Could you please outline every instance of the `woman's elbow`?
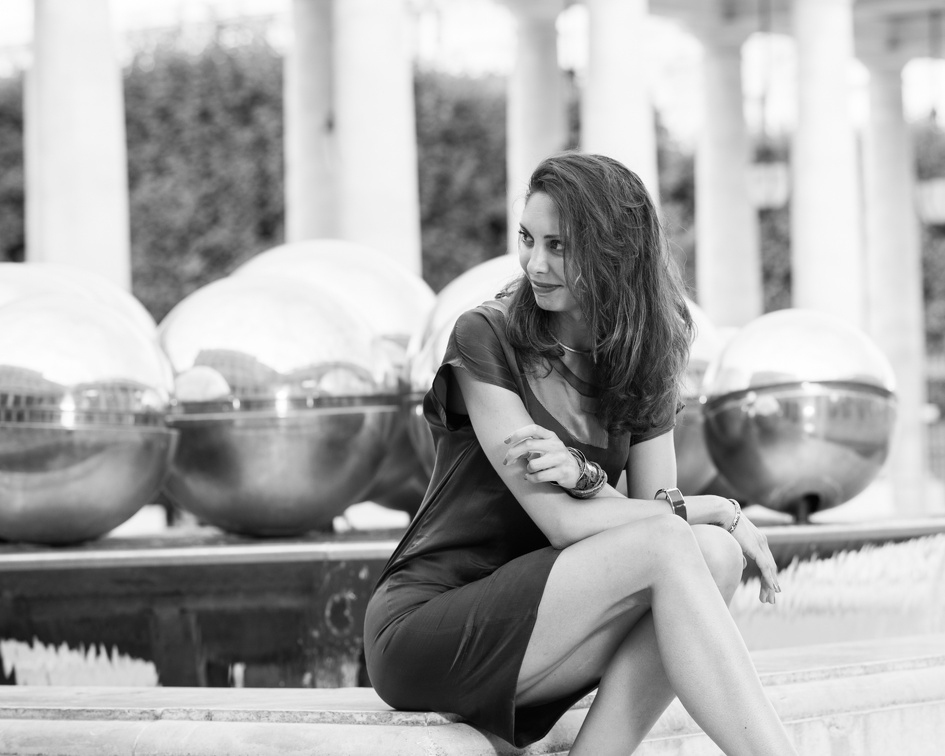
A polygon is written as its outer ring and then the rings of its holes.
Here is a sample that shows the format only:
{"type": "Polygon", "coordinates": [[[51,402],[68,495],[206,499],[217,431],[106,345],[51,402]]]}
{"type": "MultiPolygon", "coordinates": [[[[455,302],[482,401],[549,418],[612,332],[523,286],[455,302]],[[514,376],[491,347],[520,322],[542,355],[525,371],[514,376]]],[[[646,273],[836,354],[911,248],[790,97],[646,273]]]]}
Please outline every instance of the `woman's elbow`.
{"type": "Polygon", "coordinates": [[[569,506],[570,502],[565,503],[547,499],[533,503],[528,501],[524,506],[534,522],[545,536],[551,546],[557,550],[561,550],[579,541],[588,534],[579,532],[579,523],[576,519],[573,506],[569,506]]]}
{"type": "Polygon", "coordinates": [[[550,534],[546,533],[551,546],[555,549],[561,551],[574,543],[575,541],[566,537],[562,534],[550,534]]]}
{"type": "Polygon", "coordinates": [[[555,520],[545,525],[542,529],[550,544],[555,550],[562,550],[580,540],[582,536],[574,531],[573,524],[561,519],[555,518],[555,520]]]}

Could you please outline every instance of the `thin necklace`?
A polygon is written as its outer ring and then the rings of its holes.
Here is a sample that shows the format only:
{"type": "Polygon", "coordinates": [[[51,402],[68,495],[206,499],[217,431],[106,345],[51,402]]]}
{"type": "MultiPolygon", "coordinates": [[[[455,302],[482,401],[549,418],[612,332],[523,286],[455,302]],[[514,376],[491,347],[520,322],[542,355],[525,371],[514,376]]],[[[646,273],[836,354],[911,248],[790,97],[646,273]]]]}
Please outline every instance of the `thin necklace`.
{"type": "Polygon", "coordinates": [[[579,355],[583,355],[586,356],[591,354],[592,350],[579,350],[568,346],[560,341],[556,339],[556,343],[568,352],[579,355]]]}

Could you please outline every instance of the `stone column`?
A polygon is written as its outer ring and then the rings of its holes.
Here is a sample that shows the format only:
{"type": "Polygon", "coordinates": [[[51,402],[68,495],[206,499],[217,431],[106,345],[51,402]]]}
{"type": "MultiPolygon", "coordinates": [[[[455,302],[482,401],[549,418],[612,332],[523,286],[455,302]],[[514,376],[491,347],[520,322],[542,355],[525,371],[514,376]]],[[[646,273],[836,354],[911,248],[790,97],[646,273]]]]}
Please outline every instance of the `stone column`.
{"type": "Polygon", "coordinates": [[[128,291],[131,285],[130,240],[126,137],[121,73],[114,56],[108,0],[34,0],[33,66],[27,75],[25,110],[26,216],[26,260],[72,264],[100,274],[128,291]]]}
{"type": "Polygon", "coordinates": [[[515,17],[517,28],[517,45],[515,65],[508,82],[507,128],[507,172],[509,235],[509,252],[515,253],[517,246],[518,219],[522,210],[522,202],[531,173],[542,159],[564,148],[567,140],[567,108],[563,75],[558,65],[556,19],[563,7],[563,0],[506,0],[515,17]]]}
{"type": "Polygon", "coordinates": [[[285,59],[284,91],[285,187],[286,239],[290,242],[318,238],[332,238],[338,236],[336,199],[332,91],[332,0],[292,0],[293,43],[285,59]]]}
{"type": "Polygon", "coordinates": [[[659,196],[654,115],[649,93],[647,72],[651,65],[647,50],[646,23],[649,13],[649,0],[584,0],[588,10],[589,34],[589,53],[582,102],[581,141],[583,150],[607,155],[621,161],[640,176],[658,204],[659,196]]]}
{"type": "Polygon", "coordinates": [[[713,323],[721,327],[740,327],[764,313],[758,215],[749,198],[748,188],[751,148],[744,117],[741,69],[741,47],[744,37],[743,32],[726,29],[719,18],[715,23],[706,25],[699,33],[704,46],[703,79],[704,83],[703,124],[698,144],[696,164],[696,267],[698,302],[713,323]]]}
{"type": "Polygon", "coordinates": [[[848,105],[850,96],[848,81],[853,52],[852,0],[793,0],[793,24],[797,49],[798,81],[798,116],[792,153],[793,183],[791,217],[792,259],[792,290],[794,306],[831,312],[858,326],[864,325],[864,266],[859,222],[856,138],[848,105]]]}
{"type": "Polygon", "coordinates": [[[412,67],[409,43],[408,10],[405,0],[337,0],[334,4],[334,83],[339,227],[342,238],[385,251],[419,276],[421,270],[418,174],[412,67]]]}
{"type": "Polygon", "coordinates": [[[898,417],[890,458],[887,464],[897,515],[918,516],[929,513],[926,484],[929,478],[927,428],[921,414],[927,401],[927,381],[925,361],[925,333],[920,232],[914,205],[914,180],[911,138],[903,110],[901,70],[905,61],[886,58],[865,58],[870,74],[870,115],[865,154],[866,181],[868,332],[890,360],[896,373],[898,404],[898,417]]]}

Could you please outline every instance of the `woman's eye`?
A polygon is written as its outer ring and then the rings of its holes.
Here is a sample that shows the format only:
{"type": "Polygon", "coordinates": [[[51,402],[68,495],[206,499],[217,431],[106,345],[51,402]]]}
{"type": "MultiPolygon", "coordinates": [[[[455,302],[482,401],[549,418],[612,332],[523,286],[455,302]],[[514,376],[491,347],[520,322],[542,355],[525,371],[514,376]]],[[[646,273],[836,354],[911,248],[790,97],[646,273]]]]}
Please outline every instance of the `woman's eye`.
{"type": "Polygon", "coordinates": [[[553,251],[559,253],[563,252],[564,248],[561,240],[554,239],[549,242],[549,248],[553,251]]]}
{"type": "Polygon", "coordinates": [[[523,244],[528,245],[532,240],[530,236],[527,232],[523,230],[519,230],[518,233],[520,240],[523,244]]]}

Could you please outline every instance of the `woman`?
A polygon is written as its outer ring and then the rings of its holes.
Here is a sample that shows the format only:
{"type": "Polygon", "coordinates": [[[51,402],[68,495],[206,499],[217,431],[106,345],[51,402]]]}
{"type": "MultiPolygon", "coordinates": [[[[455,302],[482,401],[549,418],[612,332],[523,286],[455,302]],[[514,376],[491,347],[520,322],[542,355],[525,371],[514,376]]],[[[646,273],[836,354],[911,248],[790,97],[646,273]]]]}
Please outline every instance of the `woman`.
{"type": "Polygon", "coordinates": [[[714,496],[681,496],[677,491],[672,428],[678,407],[678,382],[687,362],[692,326],[682,287],[666,250],[656,211],[639,178],[617,161],[601,156],[567,153],[544,160],[532,175],[521,221],[519,254],[524,276],[498,298],[460,316],[423,408],[436,443],[436,464],[424,502],[391,558],[370,601],[365,623],[365,651],[369,675],[378,694],[394,708],[451,711],[521,747],[542,737],[573,703],[598,688],[571,754],[627,754],[638,745],[675,695],[726,754],[792,754],[794,750],[764,692],[726,605],[739,583],[745,555],[761,568],[761,601],[773,603],[778,587],[774,562],[763,535],[740,513],[737,502],[714,496]],[[627,496],[610,485],[626,470],[627,496]]]}

